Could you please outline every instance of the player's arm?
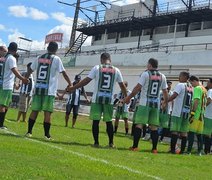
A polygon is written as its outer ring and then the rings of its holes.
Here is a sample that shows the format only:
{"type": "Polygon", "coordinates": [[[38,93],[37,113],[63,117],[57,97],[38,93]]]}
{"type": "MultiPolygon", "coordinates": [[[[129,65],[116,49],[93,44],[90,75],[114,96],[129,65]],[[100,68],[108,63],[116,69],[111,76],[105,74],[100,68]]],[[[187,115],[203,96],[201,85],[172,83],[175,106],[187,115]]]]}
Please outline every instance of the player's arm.
{"type": "Polygon", "coordinates": [[[24,84],[27,84],[29,82],[28,78],[23,77],[17,69],[16,67],[12,68],[11,70],[15,75],[15,76],[21,80],[24,84]]]}
{"type": "Polygon", "coordinates": [[[126,87],[123,82],[119,82],[119,85],[121,90],[125,97],[127,96],[127,91],[126,87]]]}
{"type": "Polygon", "coordinates": [[[62,74],[64,78],[68,84],[68,86],[72,86],[72,84],[66,72],[67,71],[62,71],[62,74]]]}
{"type": "Polygon", "coordinates": [[[70,86],[67,90],[70,92],[71,92],[77,89],[82,87],[83,86],[87,85],[92,79],[88,77],[85,78],[75,85],[71,87],[70,86]]]}
{"type": "Polygon", "coordinates": [[[84,88],[85,87],[82,87],[82,91],[83,95],[88,103],[91,101],[89,100],[86,92],[84,88]]]}
{"type": "Polygon", "coordinates": [[[209,96],[207,99],[206,106],[208,106],[212,101],[212,100],[209,96]]]}
{"type": "Polygon", "coordinates": [[[174,100],[178,95],[179,94],[175,92],[168,98],[168,102],[170,102],[174,100]]]}
{"type": "Polygon", "coordinates": [[[141,92],[142,86],[139,82],[134,88],[132,92],[125,98],[125,103],[128,104],[130,103],[131,98],[135,96],[140,90],[141,92]]]}
{"type": "Polygon", "coordinates": [[[168,99],[168,93],[167,89],[163,89],[162,92],[163,94],[163,98],[164,100],[162,104],[162,110],[165,110],[167,106],[168,102],[169,97],[168,99]]]}
{"type": "Polygon", "coordinates": [[[198,106],[199,100],[200,99],[195,98],[193,103],[192,112],[195,112],[198,106]]]}

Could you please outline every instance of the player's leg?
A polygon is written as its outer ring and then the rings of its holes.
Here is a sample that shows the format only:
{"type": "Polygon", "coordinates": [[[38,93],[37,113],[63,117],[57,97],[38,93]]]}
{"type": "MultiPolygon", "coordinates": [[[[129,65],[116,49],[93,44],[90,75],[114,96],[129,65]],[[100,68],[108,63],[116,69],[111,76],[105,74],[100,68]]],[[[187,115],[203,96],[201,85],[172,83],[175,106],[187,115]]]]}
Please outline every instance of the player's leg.
{"type": "Polygon", "coordinates": [[[125,134],[128,135],[129,127],[128,122],[128,118],[126,117],[124,118],[125,128],[125,134]]]}
{"type": "Polygon", "coordinates": [[[160,124],[159,117],[159,110],[156,108],[148,108],[150,109],[149,114],[148,124],[150,124],[151,134],[150,134],[152,141],[152,153],[157,153],[157,147],[159,135],[158,132],[158,128],[160,124]]]}
{"type": "Polygon", "coordinates": [[[94,146],[97,147],[99,146],[99,122],[101,118],[102,110],[103,112],[102,108],[102,104],[93,103],[91,104],[90,115],[90,119],[93,120],[92,127],[92,132],[94,140],[94,146]]]}
{"type": "Polygon", "coordinates": [[[55,98],[54,96],[43,96],[43,106],[42,110],[44,111],[44,125],[43,123],[44,129],[44,134],[47,139],[51,139],[50,131],[51,123],[51,115],[53,111],[53,107],[55,98]]]}
{"type": "Polygon", "coordinates": [[[114,138],[113,127],[112,121],[113,111],[113,105],[109,104],[104,104],[103,107],[103,121],[106,122],[106,131],[108,135],[109,143],[109,147],[114,147],[114,143],[113,138],[114,138]]]}
{"type": "Polygon", "coordinates": [[[12,90],[6,90],[0,89],[0,128],[2,129],[6,129],[6,127],[4,125],[5,118],[6,114],[6,110],[7,110],[12,99],[12,90]]]}
{"type": "Polygon", "coordinates": [[[73,111],[72,124],[72,128],[76,127],[75,126],[75,124],[77,119],[79,107],[79,105],[74,105],[73,107],[73,111]]]}
{"type": "Polygon", "coordinates": [[[68,123],[70,114],[71,113],[72,105],[71,104],[67,104],[66,106],[66,110],[65,121],[65,127],[68,127],[68,123]]]}
{"type": "Polygon", "coordinates": [[[114,133],[116,133],[118,128],[120,116],[120,113],[119,109],[117,109],[115,115],[114,129],[114,133]]]}

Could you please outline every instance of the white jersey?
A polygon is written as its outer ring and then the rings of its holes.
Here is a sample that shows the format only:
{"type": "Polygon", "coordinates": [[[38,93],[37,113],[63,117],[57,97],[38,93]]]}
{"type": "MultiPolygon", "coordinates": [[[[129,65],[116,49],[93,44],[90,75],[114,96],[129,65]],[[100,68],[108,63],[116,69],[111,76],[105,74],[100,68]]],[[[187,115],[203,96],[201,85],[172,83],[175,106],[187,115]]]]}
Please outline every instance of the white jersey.
{"type": "Polygon", "coordinates": [[[61,60],[58,56],[54,55],[51,55],[47,53],[38,58],[37,60],[32,63],[31,68],[33,71],[37,70],[37,76],[35,86],[35,94],[43,94],[41,93],[45,91],[45,93],[44,94],[53,96],[57,96],[56,95],[58,84],[58,76],[61,72],[65,71],[61,60]]]}
{"type": "Polygon", "coordinates": [[[146,70],[148,71],[143,72],[140,77],[138,82],[142,87],[140,99],[140,103],[139,104],[143,106],[150,106],[155,107],[159,109],[161,107],[159,106],[160,100],[160,89],[167,89],[168,85],[167,87],[166,79],[165,75],[156,70],[152,71],[146,70]],[[151,105],[154,104],[153,106],[151,105]]]}
{"type": "Polygon", "coordinates": [[[12,69],[17,67],[16,60],[16,58],[10,54],[8,54],[4,57],[0,58],[0,86],[3,87],[3,90],[13,90],[14,84],[15,75],[14,74],[11,70],[12,69]]]}
{"type": "Polygon", "coordinates": [[[114,94],[115,83],[118,82],[118,83],[123,82],[122,74],[121,73],[119,69],[110,65],[97,65],[92,68],[88,75],[88,78],[93,79],[95,79],[95,83],[94,90],[92,98],[92,103],[111,104],[113,104],[114,100],[113,94],[114,94]]]}
{"type": "Polygon", "coordinates": [[[178,94],[178,95],[174,100],[173,108],[172,112],[172,116],[181,117],[182,115],[182,113],[184,113],[188,114],[190,111],[190,107],[191,103],[192,95],[193,88],[186,83],[178,83],[175,88],[174,91],[174,92],[178,94]],[[185,106],[187,102],[187,107],[185,107],[185,106]]]}
{"type": "MultiPolygon", "coordinates": [[[[211,119],[212,119],[212,101],[207,107],[206,105],[205,113],[205,117],[211,119]]],[[[208,98],[212,99],[212,89],[209,89],[207,93],[207,98],[208,98]]]]}

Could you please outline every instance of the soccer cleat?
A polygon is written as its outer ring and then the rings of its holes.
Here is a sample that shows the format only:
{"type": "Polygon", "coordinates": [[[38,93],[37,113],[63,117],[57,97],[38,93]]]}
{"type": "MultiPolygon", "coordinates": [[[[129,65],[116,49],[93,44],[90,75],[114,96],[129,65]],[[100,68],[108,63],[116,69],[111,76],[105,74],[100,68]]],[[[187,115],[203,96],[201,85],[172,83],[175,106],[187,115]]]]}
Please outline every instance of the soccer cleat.
{"type": "Polygon", "coordinates": [[[5,126],[1,126],[0,129],[5,130],[9,129],[5,126]]]}
{"type": "Polygon", "coordinates": [[[107,146],[110,148],[116,148],[114,144],[112,143],[111,143],[107,146]]]}
{"type": "Polygon", "coordinates": [[[44,136],[44,139],[50,141],[52,141],[54,139],[50,136],[44,136]]]}
{"type": "Polygon", "coordinates": [[[92,147],[97,148],[101,147],[100,146],[99,144],[95,143],[92,145],[92,147]]]}
{"type": "Polygon", "coordinates": [[[30,133],[26,133],[25,136],[26,137],[30,138],[31,136],[32,138],[32,134],[30,133]]]}
{"type": "Polygon", "coordinates": [[[153,149],[151,152],[154,154],[157,154],[158,153],[157,149],[153,149]]]}
{"type": "Polygon", "coordinates": [[[139,148],[137,147],[130,147],[129,150],[132,151],[139,151],[139,148]]]}

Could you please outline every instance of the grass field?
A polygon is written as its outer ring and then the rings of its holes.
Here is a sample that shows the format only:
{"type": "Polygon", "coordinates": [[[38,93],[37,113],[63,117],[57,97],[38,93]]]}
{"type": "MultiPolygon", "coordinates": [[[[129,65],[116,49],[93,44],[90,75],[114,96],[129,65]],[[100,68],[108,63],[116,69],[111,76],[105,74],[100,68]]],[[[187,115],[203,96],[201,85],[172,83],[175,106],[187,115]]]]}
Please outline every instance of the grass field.
{"type": "Polygon", "coordinates": [[[29,139],[24,137],[27,129],[27,123],[16,123],[17,110],[10,109],[7,115],[5,124],[9,130],[0,130],[0,179],[199,179],[212,179],[212,175],[211,171],[212,165],[212,156],[209,155],[200,157],[195,155],[175,155],[167,154],[168,145],[161,144],[158,146],[159,154],[150,154],[151,144],[146,141],[140,141],[139,145],[141,152],[132,152],[128,150],[132,143],[132,138],[124,136],[123,123],[120,124],[119,132],[115,137],[116,150],[107,148],[108,140],[105,131],[105,125],[102,121],[100,124],[100,142],[101,148],[95,148],[91,147],[93,140],[91,132],[91,122],[87,117],[79,116],[75,129],[67,128],[64,127],[64,113],[58,112],[54,112],[51,130],[51,134],[55,141],[45,141],[43,137],[42,113],[40,114],[33,130],[33,137],[29,139]]]}

